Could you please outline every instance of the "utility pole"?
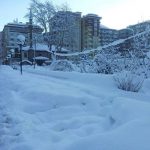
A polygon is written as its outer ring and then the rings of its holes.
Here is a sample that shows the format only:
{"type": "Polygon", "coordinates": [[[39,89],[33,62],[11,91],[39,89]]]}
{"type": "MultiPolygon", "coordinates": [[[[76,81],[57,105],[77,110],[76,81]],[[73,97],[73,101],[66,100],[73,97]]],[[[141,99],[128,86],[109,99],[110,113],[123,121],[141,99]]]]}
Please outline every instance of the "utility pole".
{"type": "Polygon", "coordinates": [[[20,70],[22,76],[22,46],[24,45],[25,41],[25,36],[23,35],[18,35],[17,38],[17,44],[19,45],[20,51],[20,70]]]}
{"type": "Polygon", "coordinates": [[[20,70],[22,76],[22,44],[19,44],[20,50],[20,70]]]}
{"type": "Polygon", "coordinates": [[[36,45],[36,40],[37,40],[35,36],[35,42],[34,55],[34,70],[35,68],[35,63],[36,65],[35,57],[36,45]]]}
{"type": "Polygon", "coordinates": [[[32,33],[33,29],[33,18],[31,9],[30,7],[30,11],[29,22],[29,36],[30,50],[34,49],[33,48],[33,37],[32,33]]]}

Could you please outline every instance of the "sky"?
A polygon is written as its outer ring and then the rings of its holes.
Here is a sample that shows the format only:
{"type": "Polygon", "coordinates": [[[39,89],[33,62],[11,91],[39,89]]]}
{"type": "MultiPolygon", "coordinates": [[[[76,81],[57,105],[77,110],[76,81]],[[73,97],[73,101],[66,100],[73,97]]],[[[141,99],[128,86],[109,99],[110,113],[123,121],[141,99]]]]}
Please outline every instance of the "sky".
{"type": "MultiPolygon", "coordinates": [[[[99,0],[53,0],[53,3],[59,5],[67,2],[73,12],[77,11],[82,12],[82,16],[89,13],[93,13],[98,15],[102,17],[101,24],[102,24],[110,28],[117,29],[121,29],[126,27],[129,25],[135,24],[143,21],[150,20],[150,15],[149,4],[150,4],[149,0],[99,0]]],[[[0,10],[0,31],[3,29],[4,25],[10,22],[13,22],[14,19],[18,18],[19,22],[25,22],[27,21],[24,17],[27,12],[27,8],[29,8],[30,0],[0,0],[1,7],[0,10]]],[[[39,0],[44,2],[46,0],[39,0]]]]}

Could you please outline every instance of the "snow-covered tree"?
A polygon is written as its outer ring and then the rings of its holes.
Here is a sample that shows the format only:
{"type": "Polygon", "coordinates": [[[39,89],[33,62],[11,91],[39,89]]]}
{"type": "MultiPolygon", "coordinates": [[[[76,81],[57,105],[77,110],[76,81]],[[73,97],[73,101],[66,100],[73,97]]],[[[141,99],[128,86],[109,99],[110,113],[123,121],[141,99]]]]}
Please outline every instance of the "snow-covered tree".
{"type": "MultiPolygon", "coordinates": [[[[39,0],[31,0],[30,7],[30,8],[32,11],[34,21],[38,24],[44,29],[45,33],[49,32],[51,29],[51,19],[56,13],[56,12],[64,10],[66,11],[70,10],[70,9],[67,3],[62,3],[64,4],[58,5],[59,6],[54,5],[52,1],[48,1],[42,2],[39,0]]],[[[30,13],[28,12],[25,17],[29,17],[30,13]]]]}
{"type": "Polygon", "coordinates": [[[49,35],[47,41],[51,42],[51,44],[55,45],[57,50],[60,52],[63,47],[69,49],[74,49],[74,47],[78,47],[76,45],[78,42],[78,37],[77,39],[78,34],[77,30],[77,26],[78,20],[77,22],[78,17],[73,13],[69,11],[58,11],[55,16],[51,19],[51,31],[47,34],[49,35]]]}

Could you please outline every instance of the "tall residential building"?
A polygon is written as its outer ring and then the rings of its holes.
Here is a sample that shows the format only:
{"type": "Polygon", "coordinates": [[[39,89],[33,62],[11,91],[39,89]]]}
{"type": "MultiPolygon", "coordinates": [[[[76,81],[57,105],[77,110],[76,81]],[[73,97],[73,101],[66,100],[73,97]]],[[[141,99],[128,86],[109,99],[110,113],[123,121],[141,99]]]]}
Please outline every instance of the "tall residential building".
{"type": "Polygon", "coordinates": [[[100,40],[99,35],[100,23],[101,17],[97,16],[99,15],[93,14],[88,14],[85,16],[83,16],[82,21],[82,50],[84,49],[88,49],[97,48],[99,46],[99,42],[100,40]]]}
{"type": "MultiPolygon", "coordinates": [[[[4,26],[4,28],[2,32],[2,38],[3,54],[4,59],[7,56],[8,52],[10,49],[14,49],[16,53],[18,53],[17,36],[20,35],[20,34],[25,36],[25,45],[29,45],[30,44],[29,29],[29,23],[23,24],[25,23],[8,23],[8,24],[4,26]]],[[[33,36],[38,36],[42,34],[43,30],[40,26],[34,25],[33,26],[33,36]]]]}
{"type": "Polygon", "coordinates": [[[111,43],[117,40],[118,40],[118,34],[119,36],[118,30],[112,29],[109,28],[102,25],[100,25],[100,31],[99,35],[100,39],[100,46],[103,46],[111,43]]]}
{"type": "Polygon", "coordinates": [[[71,51],[81,51],[81,14],[80,12],[62,11],[58,11],[55,16],[51,19],[51,33],[50,31],[51,39],[52,43],[50,43],[57,46],[55,47],[62,47],[67,49],[71,51]]]}

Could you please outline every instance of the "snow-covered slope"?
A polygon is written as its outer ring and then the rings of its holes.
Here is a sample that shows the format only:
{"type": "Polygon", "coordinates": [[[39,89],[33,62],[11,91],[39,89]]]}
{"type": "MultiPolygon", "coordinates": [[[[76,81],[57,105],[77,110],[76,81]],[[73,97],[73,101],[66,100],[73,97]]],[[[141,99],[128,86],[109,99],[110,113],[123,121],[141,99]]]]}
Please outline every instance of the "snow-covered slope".
{"type": "Polygon", "coordinates": [[[125,92],[117,89],[113,81],[112,75],[88,74],[84,74],[73,72],[53,72],[46,68],[22,68],[25,70],[21,76],[19,70],[13,70],[8,67],[1,66],[0,71],[0,109],[0,149],[5,150],[150,150],[150,143],[149,145],[150,134],[150,79],[146,80],[142,89],[139,93],[125,92]]]}

